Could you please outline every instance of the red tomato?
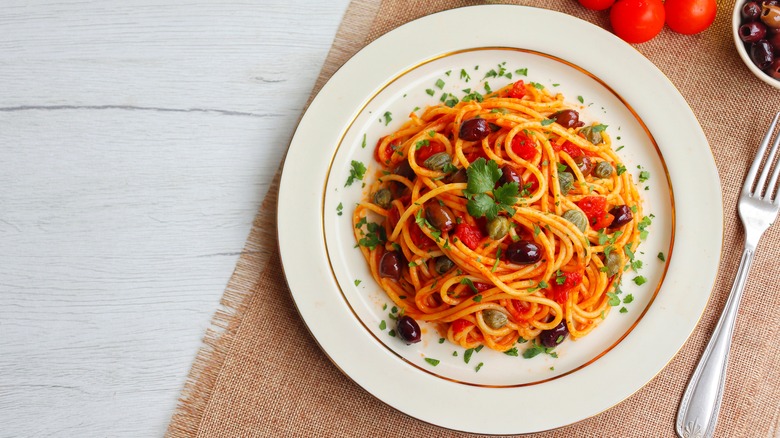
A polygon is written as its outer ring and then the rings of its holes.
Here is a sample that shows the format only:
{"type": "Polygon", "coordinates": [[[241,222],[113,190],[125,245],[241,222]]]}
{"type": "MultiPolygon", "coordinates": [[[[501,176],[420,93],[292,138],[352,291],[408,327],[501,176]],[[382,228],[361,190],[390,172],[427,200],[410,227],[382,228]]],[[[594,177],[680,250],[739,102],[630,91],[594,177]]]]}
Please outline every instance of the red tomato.
{"type": "Polygon", "coordinates": [[[454,236],[460,240],[468,247],[473,250],[478,246],[483,237],[478,227],[470,225],[464,222],[458,224],[455,231],[454,236]]]}
{"type": "Polygon", "coordinates": [[[648,41],[657,35],[663,29],[665,18],[665,13],[663,3],[659,0],[618,0],[610,10],[610,21],[614,32],[617,36],[630,43],[640,43],[648,41]]]}
{"type": "Polygon", "coordinates": [[[578,0],[580,4],[584,7],[588,9],[600,11],[605,10],[612,6],[615,2],[615,0],[578,0]]]}
{"type": "Polygon", "coordinates": [[[454,334],[457,334],[470,327],[474,324],[464,319],[456,319],[452,324],[452,329],[454,334]]]}
{"type": "Polygon", "coordinates": [[[561,146],[557,145],[553,143],[553,148],[555,151],[559,151],[563,150],[570,156],[574,159],[583,155],[583,151],[577,146],[569,141],[565,141],[561,146]]]}
{"type": "Polygon", "coordinates": [[[666,24],[674,31],[683,34],[697,34],[707,29],[713,22],[716,16],[717,8],[716,0],[666,0],[664,6],[666,17],[666,24]]]}
{"type": "Polygon", "coordinates": [[[600,230],[608,226],[612,223],[614,216],[608,213],[606,207],[606,198],[602,196],[587,196],[577,202],[578,207],[584,212],[591,226],[595,230],[600,230]]]}
{"type": "Polygon", "coordinates": [[[521,158],[527,161],[533,159],[537,152],[536,148],[532,139],[520,131],[518,134],[513,137],[511,144],[511,150],[521,158]]]}
{"type": "Polygon", "coordinates": [[[486,283],[478,282],[474,282],[473,284],[475,288],[476,288],[478,292],[482,292],[492,288],[494,286],[493,285],[486,283]]]}
{"type": "Polygon", "coordinates": [[[521,190],[527,188],[528,193],[530,194],[535,193],[539,186],[539,182],[537,178],[534,174],[531,174],[527,180],[524,183],[521,188],[521,190]]]}
{"type": "Polygon", "coordinates": [[[380,150],[380,146],[383,141],[386,137],[381,137],[377,142],[374,152],[374,159],[378,162],[386,165],[390,164],[392,155],[394,152],[397,145],[391,141],[385,149],[380,150]]]}
{"type": "Polygon", "coordinates": [[[427,146],[423,146],[418,150],[416,152],[415,158],[418,164],[422,164],[426,159],[433,155],[437,153],[447,151],[444,145],[440,143],[431,143],[427,146]]]}
{"type": "Polygon", "coordinates": [[[520,99],[526,95],[526,90],[525,85],[523,80],[518,80],[520,81],[515,82],[512,87],[508,94],[508,97],[520,99]]]}
{"type": "Polygon", "coordinates": [[[583,275],[579,272],[562,272],[560,277],[557,275],[553,280],[552,288],[555,300],[560,304],[565,303],[568,299],[568,292],[573,288],[581,284],[583,275]],[[561,277],[563,277],[563,284],[558,283],[561,277]]]}
{"type": "Polygon", "coordinates": [[[410,228],[410,236],[412,241],[418,248],[423,249],[427,249],[435,246],[435,242],[428,237],[417,224],[413,224],[410,228]]]}

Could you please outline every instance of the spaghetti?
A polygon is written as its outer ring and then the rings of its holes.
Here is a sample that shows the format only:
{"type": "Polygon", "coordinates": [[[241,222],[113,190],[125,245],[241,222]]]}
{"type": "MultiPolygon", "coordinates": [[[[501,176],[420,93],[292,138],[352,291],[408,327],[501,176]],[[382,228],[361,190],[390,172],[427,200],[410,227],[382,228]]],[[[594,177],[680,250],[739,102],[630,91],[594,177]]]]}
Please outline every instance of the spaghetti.
{"type": "Polygon", "coordinates": [[[563,97],[519,81],[488,94],[427,108],[418,116],[414,111],[400,129],[378,141],[374,155],[383,170],[352,214],[355,236],[376,281],[405,316],[435,324],[443,337],[467,349],[482,345],[505,352],[524,339],[552,348],[569,336],[574,339],[587,335],[609,314],[611,298],[640,241],[642,208],[636,186],[613,150],[605,125],[584,125],[576,111],[566,106],[563,97]]]}

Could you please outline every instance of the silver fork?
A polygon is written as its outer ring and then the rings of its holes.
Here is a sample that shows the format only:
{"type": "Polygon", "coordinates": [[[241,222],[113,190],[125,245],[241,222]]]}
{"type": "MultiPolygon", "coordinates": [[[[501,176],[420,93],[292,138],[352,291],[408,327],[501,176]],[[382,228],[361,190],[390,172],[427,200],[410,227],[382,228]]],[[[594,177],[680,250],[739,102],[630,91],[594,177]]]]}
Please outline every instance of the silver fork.
{"type": "Polygon", "coordinates": [[[729,352],[739,303],[743,292],[758,242],[763,234],[777,217],[780,206],[780,193],[774,194],[780,172],[780,167],[776,159],[780,137],[780,133],[773,143],[766,161],[763,159],[780,117],[780,111],[775,117],[759,148],[756,156],[749,170],[739,198],[738,210],[745,232],[745,246],[735,280],[726,304],[708,344],[685,391],[678,413],[676,425],[677,434],[684,438],[695,438],[712,437],[716,424],[722,398],[729,352]],[[769,178],[769,173],[774,162],[774,170],[769,178]]]}

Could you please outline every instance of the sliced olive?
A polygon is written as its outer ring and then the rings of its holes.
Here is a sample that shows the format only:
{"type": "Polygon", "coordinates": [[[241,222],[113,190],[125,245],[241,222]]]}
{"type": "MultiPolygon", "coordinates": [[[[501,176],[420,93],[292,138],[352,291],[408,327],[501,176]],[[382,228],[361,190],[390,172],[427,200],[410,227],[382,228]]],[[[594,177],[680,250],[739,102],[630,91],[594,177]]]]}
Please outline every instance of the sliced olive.
{"type": "Polygon", "coordinates": [[[400,279],[401,275],[401,255],[396,251],[390,251],[383,254],[380,260],[379,273],[382,278],[390,278],[396,280],[400,279]]]}
{"type": "Polygon", "coordinates": [[[584,213],[578,210],[569,210],[564,213],[562,217],[576,226],[581,232],[585,232],[587,227],[588,220],[584,213]]]}
{"type": "Polygon", "coordinates": [[[504,237],[508,233],[511,226],[510,221],[508,218],[502,216],[498,216],[491,220],[487,224],[487,228],[490,238],[494,240],[498,240],[504,237]]]}
{"type": "Polygon", "coordinates": [[[599,144],[603,142],[603,138],[600,131],[594,130],[592,126],[587,126],[582,128],[579,132],[584,135],[586,139],[590,142],[595,145],[599,144]]]}
{"type": "Polygon", "coordinates": [[[616,251],[611,251],[606,257],[605,265],[606,267],[606,273],[609,278],[615,275],[620,271],[622,264],[621,255],[616,251]]]}
{"type": "Polygon", "coordinates": [[[609,227],[612,228],[617,228],[622,226],[630,222],[633,218],[633,214],[630,208],[626,205],[621,205],[613,208],[608,213],[615,217],[609,227]]]}
{"type": "Polygon", "coordinates": [[[572,189],[574,181],[574,176],[569,172],[559,172],[558,175],[559,184],[561,193],[565,195],[572,189]]]}
{"type": "Polygon", "coordinates": [[[493,309],[489,309],[482,312],[483,319],[488,326],[493,329],[499,329],[503,327],[507,324],[508,320],[507,316],[503,312],[493,309]]]}
{"type": "Polygon", "coordinates": [[[451,210],[437,201],[429,201],[424,207],[426,219],[436,228],[441,231],[449,231],[455,227],[455,217],[451,210]]]}
{"type": "Polygon", "coordinates": [[[437,273],[443,274],[449,271],[455,267],[455,263],[450,259],[446,256],[440,256],[435,259],[434,268],[437,273]]]}
{"type": "Polygon", "coordinates": [[[424,166],[431,170],[442,171],[446,165],[452,163],[452,158],[448,153],[444,152],[440,152],[432,155],[424,161],[424,166]]]}
{"type": "Polygon", "coordinates": [[[607,178],[611,176],[614,170],[612,166],[609,162],[605,161],[600,161],[596,166],[593,173],[596,177],[601,178],[607,178]]]}
{"type": "Polygon", "coordinates": [[[391,191],[385,188],[383,188],[374,193],[373,198],[373,203],[385,209],[389,208],[393,199],[391,191]]]}

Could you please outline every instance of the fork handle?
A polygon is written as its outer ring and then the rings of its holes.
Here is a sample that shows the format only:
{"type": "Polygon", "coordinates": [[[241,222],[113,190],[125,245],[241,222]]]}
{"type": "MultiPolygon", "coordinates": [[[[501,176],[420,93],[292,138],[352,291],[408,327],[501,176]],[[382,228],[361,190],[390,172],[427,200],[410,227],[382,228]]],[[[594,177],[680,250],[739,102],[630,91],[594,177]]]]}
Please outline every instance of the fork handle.
{"type": "Polygon", "coordinates": [[[744,250],[734,283],[725,306],[712,335],[687,387],[678,411],[676,430],[679,436],[685,438],[695,438],[712,437],[714,432],[722,399],[729,352],[739,304],[753,259],[754,253],[754,247],[747,246],[744,250]]]}

